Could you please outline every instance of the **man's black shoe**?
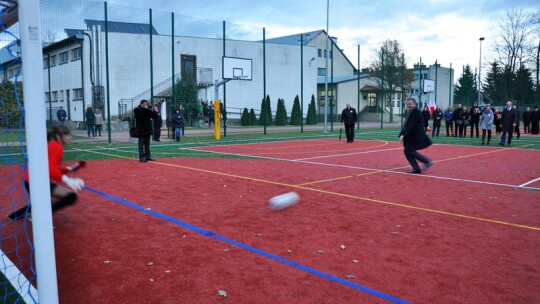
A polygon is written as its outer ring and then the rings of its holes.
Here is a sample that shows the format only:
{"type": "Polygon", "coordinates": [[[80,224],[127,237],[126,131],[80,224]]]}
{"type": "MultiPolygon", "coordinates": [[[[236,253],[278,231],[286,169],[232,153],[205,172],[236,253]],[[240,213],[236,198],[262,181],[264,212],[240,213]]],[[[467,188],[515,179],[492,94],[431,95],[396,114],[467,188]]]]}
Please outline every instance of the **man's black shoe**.
{"type": "Polygon", "coordinates": [[[146,162],[149,161],[145,158],[140,158],[140,162],[146,162]]]}
{"type": "Polygon", "coordinates": [[[406,173],[413,174],[421,174],[421,170],[417,169],[415,169],[406,173]]]}
{"type": "Polygon", "coordinates": [[[504,146],[506,145],[503,143],[499,143],[499,145],[504,146]]]}
{"type": "Polygon", "coordinates": [[[156,160],[152,158],[148,158],[145,160],[150,161],[154,161],[156,160]]]}

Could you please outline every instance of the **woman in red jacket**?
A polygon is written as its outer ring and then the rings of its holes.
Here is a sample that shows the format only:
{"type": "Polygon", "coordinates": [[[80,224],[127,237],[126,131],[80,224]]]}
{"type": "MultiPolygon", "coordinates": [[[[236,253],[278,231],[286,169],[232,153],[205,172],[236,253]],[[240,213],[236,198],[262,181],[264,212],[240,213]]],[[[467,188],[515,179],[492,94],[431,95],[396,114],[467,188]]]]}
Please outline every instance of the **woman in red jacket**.
{"type": "MultiPolygon", "coordinates": [[[[84,183],[82,179],[68,177],[65,173],[74,171],[85,166],[85,161],[79,161],[72,166],[66,167],[61,164],[64,151],[63,146],[71,142],[71,136],[70,131],[65,125],[56,125],[48,134],[48,160],[51,194],[53,203],[52,208],[53,212],[72,204],[76,202],[78,197],[76,193],[84,187],[84,183]],[[67,187],[67,188],[57,184],[62,181],[67,187]]],[[[23,218],[27,213],[31,212],[31,204],[19,209],[9,214],[8,218],[12,220],[17,220],[23,218]]],[[[29,177],[27,170],[25,178],[25,188],[29,193],[29,177]]]]}

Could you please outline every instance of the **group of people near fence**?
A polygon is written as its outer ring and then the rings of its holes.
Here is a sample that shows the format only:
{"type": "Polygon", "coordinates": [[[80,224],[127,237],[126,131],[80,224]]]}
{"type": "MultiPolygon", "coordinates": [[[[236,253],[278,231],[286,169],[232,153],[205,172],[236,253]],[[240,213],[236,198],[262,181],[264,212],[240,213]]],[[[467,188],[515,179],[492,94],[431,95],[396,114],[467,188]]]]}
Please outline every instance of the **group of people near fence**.
{"type": "Polygon", "coordinates": [[[528,106],[522,115],[514,104],[509,100],[504,108],[492,107],[489,103],[482,109],[475,103],[470,109],[466,106],[459,104],[454,108],[450,105],[443,113],[438,105],[433,111],[425,104],[422,113],[424,124],[424,129],[427,133],[431,122],[432,127],[431,132],[432,137],[438,137],[443,119],[445,123],[447,137],[455,137],[466,138],[466,136],[480,138],[480,133],[482,137],[481,145],[489,144],[492,137],[492,129],[495,128],[495,135],[497,139],[501,138],[500,145],[510,145],[514,134],[519,139],[521,135],[521,123],[523,123],[523,132],[526,134],[539,134],[540,112],[538,107],[534,107],[534,111],[528,106]],[[466,133],[469,128],[469,134],[466,133]]]}

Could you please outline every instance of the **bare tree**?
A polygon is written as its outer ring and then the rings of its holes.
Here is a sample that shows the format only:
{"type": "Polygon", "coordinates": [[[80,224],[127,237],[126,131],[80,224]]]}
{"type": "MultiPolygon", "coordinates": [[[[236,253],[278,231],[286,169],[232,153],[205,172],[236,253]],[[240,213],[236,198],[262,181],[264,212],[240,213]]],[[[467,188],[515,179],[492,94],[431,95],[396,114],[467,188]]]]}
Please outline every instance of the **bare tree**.
{"type": "Polygon", "coordinates": [[[540,86],[539,82],[540,70],[540,9],[534,14],[533,14],[531,20],[530,18],[531,25],[533,29],[532,34],[532,41],[531,56],[533,60],[534,64],[535,78],[535,87],[536,95],[535,93],[536,98],[535,102],[537,103],[540,102],[540,86]]]}
{"type": "Polygon", "coordinates": [[[495,51],[498,57],[498,62],[503,66],[507,67],[512,74],[518,69],[521,64],[526,64],[527,60],[527,52],[530,47],[530,38],[532,31],[531,14],[524,13],[522,9],[513,8],[512,10],[506,10],[506,18],[501,21],[498,27],[500,36],[495,43],[495,51]]]}
{"type": "MultiPolygon", "coordinates": [[[[370,64],[370,70],[375,77],[376,81],[385,93],[384,95],[388,95],[392,93],[400,91],[403,94],[410,88],[414,80],[414,75],[412,71],[406,68],[407,65],[403,49],[397,40],[385,40],[379,48],[373,50],[373,57],[370,64]],[[401,88],[402,82],[403,78],[403,88],[401,88]]],[[[390,113],[390,121],[393,121],[393,106],[386,104],[381,104],[381,110],[388,106],[390,113]]],[[[385,100],[384,96],[381,100],[385,100]]]]}

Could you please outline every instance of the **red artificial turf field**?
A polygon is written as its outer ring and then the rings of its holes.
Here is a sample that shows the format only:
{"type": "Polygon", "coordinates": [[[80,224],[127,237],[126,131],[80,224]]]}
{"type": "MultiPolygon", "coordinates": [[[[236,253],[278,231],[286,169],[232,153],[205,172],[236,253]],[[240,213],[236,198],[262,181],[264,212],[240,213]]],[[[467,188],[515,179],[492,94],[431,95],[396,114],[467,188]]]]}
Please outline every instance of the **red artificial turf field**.
{"type": "Polygon", "coordinates": [[[537,182],[518,187],[539,177],[540,163],[527,161],[538,157],[539,151],[531,150],[435,145],[424,151],[436,164],[423,175],[403,174],[409,169],[399,144],[380,141],[357,141],[353,144],[335,145],[335,139],[205,147],[197,150],[268,157],[268,159],[204,158],[174,158],[145,163],[127,159],[92,161],[80,173],[90,190],[81,192],[79,204],[54,215],[60,303],[385,303],[395,301],[420,303],[540,303],[540,236],[540,194],[537,182]],[[297,191],[302,199],[297,205],[281,212],[270,211],[266,203],[270,197],[289,191],[297,191]],[[218,291],[226,291],[227,297],[219,296],[218,291]]]}

